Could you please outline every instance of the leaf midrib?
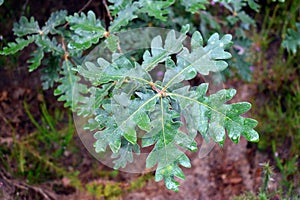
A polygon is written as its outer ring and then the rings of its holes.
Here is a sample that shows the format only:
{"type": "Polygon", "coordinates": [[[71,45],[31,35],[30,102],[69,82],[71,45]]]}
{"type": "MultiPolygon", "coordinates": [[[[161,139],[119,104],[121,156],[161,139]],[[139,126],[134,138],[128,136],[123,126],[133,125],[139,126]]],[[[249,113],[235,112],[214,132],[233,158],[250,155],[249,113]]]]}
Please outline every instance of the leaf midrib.
{"type": "Polygon", "coordinates": [[[167,161],[167,153],[166,148],[167,150],[166,137],[165,133],[164,118],[164,110],[162,96],[160,96],[161,112],[161,122],[162,128],[163,140],[165,152],[164,150],[165,155],[164,153],[165,157],[165,161],[167,161]]]}
{"type": "MultiPolygon", "coordinates": [[[[195,64],[195,63],[201,59],[206,56],[215,49],[219,47],[220,46],[215,46],[215,47],[211,49],[204,54],[198,59],[195,59],[197,60],[193,62],[186,67],[177,74],[164,86],[163,90],[166,91],[169,86],[175,79],[185,71],[195,64]]],[[[202,47],[203,49],[205,48],[203,47],[202,47]]],[[[212,58],[211,60],[213,60],[212,58]]],[[[177,65],[176,67],[178,67],[177,65]]],[[[182,53],[182,50],[181,51],[182,53]]]]}
{"type": "MultiPolygon", "coordinates": [[[[235,121],[229,117],[225,114],[221,112],[220,112],[212,107],[208,105],[194,99],[189,97],[174,93],[167,93],[168,96],[174,96],[186,99],[192,101],[205,107],[219,114],[224,116],[226,120],[227,119],[231,121],[236,124],[240,125],[241,126],[245,126],[244,124],[241,124],[235,121]]],[[[248,126],[246,126],[249,129],[253,129],[248,126]]]]}
{"type": "Polygon", "coordinates": [[[136,111],[135,111],[126,119],[119,125],[118,126],[112,133],[113,134],[118,130],[126,123],[136,114],[145,106],[149,103],[156,98],[160,96],[160,94],[157,94],[155,95],[149,99],[140,106],[139,107],[136,111]]]}

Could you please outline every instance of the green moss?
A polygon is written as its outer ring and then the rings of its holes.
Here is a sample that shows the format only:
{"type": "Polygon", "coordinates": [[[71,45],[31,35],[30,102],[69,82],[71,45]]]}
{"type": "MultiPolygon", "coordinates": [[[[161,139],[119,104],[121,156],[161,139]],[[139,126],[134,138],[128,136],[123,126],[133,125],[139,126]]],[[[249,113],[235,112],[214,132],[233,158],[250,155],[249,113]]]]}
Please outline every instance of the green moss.
{"type": "MultiPolygon", "coordinates": [[[[105,197],[105,199],[119,199],[120,195],[142,188],[148,180],[153,178],[153,175],[151,173],[141,176],[135,180],[131,181],[130,184],[125,184],[125,185],[121,182],[109,182],[97,183],[93,182],[93,183],[86,184],[86,191],[90,194],[97,198],[105,197]]],[[[107,170],[106,173],[108,173],[107,170]]]]}
{"type": "Polygon", "coordinates": [[[104,195],[105,197],[118,196],[122,193],[122,190],[119,184],[115,184],[109,183],[105,185],[104,190],[104,195]]]}
{"type": "Polygon", "coordinates": [[[245,192],[247,193],[237,196],[233,197],[233,200],[261,200],[258,196],[251,192],[245,192]]]}
{"type": "Polygon", "coordinates": [[[128,192],[142,188],[146,183],[148,180],[153,178],[153,175],[150,173],[149,173],[145,175],[140,177],[135,180],[131,182],[130,186],[127,188],[127,192],[128,192]]]}

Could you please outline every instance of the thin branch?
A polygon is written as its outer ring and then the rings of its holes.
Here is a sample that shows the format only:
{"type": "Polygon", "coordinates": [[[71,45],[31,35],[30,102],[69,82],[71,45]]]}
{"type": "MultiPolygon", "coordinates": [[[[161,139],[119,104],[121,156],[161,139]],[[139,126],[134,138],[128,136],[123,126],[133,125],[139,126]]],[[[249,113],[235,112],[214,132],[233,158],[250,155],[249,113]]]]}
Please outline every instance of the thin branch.
{"type": "Polygon", "coordinates": [[[119,40],[117,43],[117,48],[119,52],[119,53],[123,54],[120,44],[119,40]]]}
{"type": "Polygon", "coordinates": [[[109,10],[108,6],[106,2],[106,0],[104,0],[102,1],[105,8],[107,12],[108,18],[109,16],[110,21],[113,21],[113,19],[109,10]]]}
{"type": "Polygon", "coordinates": [[[26,0],[26,2],[24,3],[22,7],[21,16],[23,16],[29,1],[30,0],[26,0]]]}
{"type": "Polygon", "coordinates": [[[90,6],[88,5],[94,0],[89,0],[78,12],[80,13],[88,7],[86,6],[90,6]]]}
{"type": "Polygon", "coordinates": [[[0,177],[2,180],[6,182],[6,184],[11,185],[14,187],[19,188],[19,189],[28,191],[30,189],[34,190],[34,191],[43,196],[44,199],[48,200],[52,200],[56,199],[56,195],[51,192],[40,187],[38,187],[31,185],[25,183],[25,182],[14,179],[11,179],[9,175],[5,171],[1,170],[0,171],[0,177]]]}
{"type": "MultiPolygon", "coordinates": [[[[86,6],[90,6],[88,5],[94,0],[90,0],[77,12],[80,13],[85,9],[88,7],[86,6]]],[[[69,24],[69,22],[68,22],[62,27],[66,28],[69,24]]]]}

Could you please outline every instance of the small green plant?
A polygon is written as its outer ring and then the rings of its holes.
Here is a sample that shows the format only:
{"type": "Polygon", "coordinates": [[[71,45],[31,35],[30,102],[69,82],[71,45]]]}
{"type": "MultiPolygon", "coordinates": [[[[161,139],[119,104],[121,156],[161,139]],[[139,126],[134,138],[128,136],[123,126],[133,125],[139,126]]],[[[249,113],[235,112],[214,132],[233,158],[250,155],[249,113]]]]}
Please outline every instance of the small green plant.
{"type": "Polygon", "coordinates": [[[282,176],[281,185],[282,189],[281,190],[286,194],[281,196],[285,196],[290,197],[294,196],[294,191],[298,189],[297,176],[299,176],[299,171],[297,170],[298,158],[299,157],[297,154],[289,157],[291,158],[281,158],[279,154],[276,150],[276,146],[275,141],[274,139],[272,142],[272,149],[274,153],[274,159],[276,163],[276,167],[280,170],[282,176]]]}
{"type": "Polygon", "coordinates": [[[273,169],[270,165],[269,163],[262,163],[263,171],[263,182],[260,193],[259,195],[261,199],[267,199],[266,195],[269,181],[271,180],[271,176],[273,175],[273,169]]]}
{"type": "MultiPolygon", "coordinates": [[[[18,189],[13,193],[17,195],[19,188],[26,197],[30,195],[27,190],[32,188],[26,184],[36,184],[58,178],[65,177],[70,181],[70,185],[77,188],[81,188],[81,183],[78,177],[78,171],[71,171],[60,164],[64,156],[64,152],[69,151],[76,152],[70,147],[73,147],[72,140],[75,129],[72,120],[71,113],[65,113],[56,108],[53,114],[49,112],[44,101],[40,105],[41,118],[37,120],[32,114],[29,106],[24,100],[24,109],[29,118],[31,123],[36,127],[36,130],[26,135],[17,134],[13,126],[9,120],[5,120],[5,123],[11,127],[12,135],[12,141],[11,142],[1,144],[0,150],[2,155],[0,159],[1,163],[1,167],[12,175],[19,178],[23,178],[25,185],[21,188],[16,185],[20,184],[12,179],[11,184],[18,189]]],[[[36,190],[37,194],[42,193],[42,190],[36,190]]]]}
{"type": "Polygon", "coordinates": [[[28,135],[21,138],[19,140],[15,139],[16,148],[19,155],[15,156],[18,158],[19,165],[19,172],[28,179],[26,181],[33,184],[44,180],[41,176],[45,176],[44,179],[49,179],[49,177],[66,176],[71,180],[74,185],[79,186],[79,181],[75,175],[77,172],[71,173],[62,167],[56,164],[63,155],[73,137],[75,131],[70,112],[68,115],[68,121],[63,122],[64,112],[59,111],[59,109],[55,109],[53,116],[48,112],[45,102],[40,105],[40,109],[42,114],[41,122],[38,122],[32,115],[27,103],[24,101],[24,109],[31,121],[38,130],[28,135]],[[65,127],[59,129],[59,123],[64,122],[65,127]],[[51,174],[52,169],[56,173],[51,174]],[[30,157],[34,158],[31,161],[30,157]]]}
{"type": "MultiPolygon", "coordinates": [[[[212,140],[222,146],[227,135],[236,144],[243,135],[248,141],[255,142],[259,141],[259,134],[253,129],[257,124],[256,120],[241,116],[251,108],[251,104],[246,102],[227,104],[236,94],[235,89],[223,89],[213,94],[208,95],[209,83],[203,83],[197,86],[184,84],[198,75],[203,76],[223,71],[228,65],[226,60],[232,57],[227,50],[232,44],[232,36],[226,33],[222,38],[216,32],[205,41],[199,31],[193,31],[190,44],[186,40],[190,25],[183,26],[180,34],[176,34],[175,30],[170,30],[165,39],[158,35],[152,38],[150,48],[142,52],[142,57],[135,58],[122,53],[122,47],[117,33],[128,27],[137,19],[141,20],[146,16],[163,22],[167,20],[168,11],[175,2],[174,0],[162,1],[111,1],[108,7],[104,1],[108,16],[111,20],[108,26],[104,28],[102,20],[98,19],[92,11],[70,15],[65,11],[54,12],[44,26],[40,27],[33,17],[29,18],[23,17],[14,26],[14,32],[17,37],[16,42],[9,43],[0,53],[4,55],[13,54],[34,43],[36,49],[29,60],[29,71],[33,71],[42,65],[46,66],[42,72],[43,88],[47,89],[59,83],[54,92],[59,101],[64,101],[66,106],[79,115],[90,119],[85,128],[94,132],[96,152],[111,151],[114,159],[114,168],[125,167],[128,162],[133,162],[133,153],[138,155],[142,148],[152,147],[147,157],[146,168],[156,168],[155,181],[164,180],[166,187],[177,192],[179,184],[174,177],[185,179],[181,166],[191,167],[190,161],[184,150],[197,151],[197,144],[195,139],[199,134],[207,141],[212,140]],[[103,40],[111,57],[108,61],[100,55],[92,61],[84,62],[86,53],[101,41],[103,40]],[[159,65],[163,65],[165,70],[161,81],[155,79],[149,74],[159,65]],[[187,133],[180,130],[184,125],[182,118],[186,123],[187,133]],[[143,132],[142,136],[136,132],[143,132]],[[84,84],[86,81],[92,85],[84,84]]],[[[224,5],[242,20],[251,22],[241,9],[246,1],[242,1],[232,4],[228,1],[221,1],[224,5]]],[[[207,1],[197,1],[191,2],[179,1],[179,5],[184,5],[187,12],[193,13],[204,8],[207,1]]],[[[250,6],[256,5],[254,1],[247,1],[250,6]]]]}
{"type": "Polygon", "coordinates": [[[272,196],[273,195],[268,192],[268,185],[273,175],[273,167],[268,163],[263,163],[259,164],[261,165],[263,172],[262,181],[262,185],[258,194],[257,195],[251,192],[247,192],[244,194],[237,196],[234,197],[233,200],[267,200],[271,198],[272,196]]]}
{"type": "Polygon", "coordinates": [[[297,49],[300,45],[300,23],[296,23],[296,27],[297,29],[296,31],[292,29],[288,29],[287,32],[286,37],[283,42],[282,45],[286,49],[296,55],[297,49]]]}
{"type": "MultiPolygon", "coordinates": [[[[294,55],[289,54],[286,63],[280,59],[276,59],[276,65],[273,66],[273,73],[270,75],[268,83],[260,86],[263,93],[265,93],[265,98],[271,103],[263,107],[258,112],[260,122],[263,121],[268,125],[259,125],[258,128],[262,134],[260,142],[258,146],[261,150],[266,150],[270,149],[272,156],[281,175],[280,188],[282,192],[282,197],[288,198],[293,196],[295,192],[299,189],[298,179],[300,172],[296,166],[300,164],[298,158],[300,153],[299,149],[300,133],[299,129],[300,119],[299,111],[300,105],[300,83],[297,77],[299,66],[297,64],[297,60],[293,60],[294,55]],[[287,66],[287,63],[289,63],[287,68],[282,68],[282,66],[287,66]]],[[[261,102],[260,98],[257,102],[261,102]]]]}
{"type": "MultiPolygon", "coordinates": [[[[276,174],[281,178],[278,182],[278,191],[274,192],[283,199],[297,199],[296,194],[299,193],[299,174],[300,172],[296,166],[299,165],[299,138],[300,134],[299,130],[300,118],[299,114],[300,98],[299,66],[297,58],[299,54],[297,42],[297,30],[299,15],[298,11],[300,7],[299,2],[292,1],[288,1],[284,3],[273,3],[270,0],[266,5],[262,7],[262,12],[266,13],[261,32],[256,35],[256,40],[261,48],[261,52],[258,53],[258,57],[259,63],[256,64],[261,74],[256,75],[257,79],[253,82],[258,85],[259,94],[256,100],[257,104],[256,108],[259,108],[256,115],[262,123],[257,127],[261,135],[258,145],[259,149],[269,152],[276,168],[280,173],[276,174]],[[270,47],[279,49],[271,55],[276,55],[274,59],[270,62],[268,60],[270,47]],[[271,19],[267,13],[273,13],[271,19]],[[280,36],[282,40],[279,42],[280,36]]],[[[269,197],[272,194],[268,193],[269,197]]]]}

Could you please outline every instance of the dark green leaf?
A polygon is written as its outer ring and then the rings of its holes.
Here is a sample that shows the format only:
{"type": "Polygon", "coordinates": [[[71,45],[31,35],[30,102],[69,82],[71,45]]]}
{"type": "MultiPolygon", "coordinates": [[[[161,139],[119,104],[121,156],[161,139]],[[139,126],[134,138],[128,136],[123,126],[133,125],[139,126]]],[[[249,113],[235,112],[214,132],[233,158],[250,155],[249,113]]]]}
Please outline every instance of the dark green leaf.
{"type": "Polygon", "coordinates": [[[257,12],[259,11],[260,5],[259,4],[254,1],[256,0],[248,0],[248,3],[249,7],[257,12]]]}
{"type": "Polygon", "coordinates": [[[249,40],[238,40],[240,41],[235,41],[235,44],[232,49],[231,47],[231,52],[233,56],[234,59],[230,60],[229,62],[229,66],[231,66],[236,69],[234,70],[235,69],[231,69],[230,73],[235,71],[236,70],[237,73],[243,80],[250,81],[252,77],[252,73],[250,69],[251,63],[247,61],[250,55],[248,55],[250,51],[249,49],[252,42],[249,40]]]}
{"type": "Polygon", "coordinates": [[[132,0],[107,0],[109,1],[111,5],[109,5],[109,10],[111,11],[111,15],[114,16],[116,16],[120,11],[125,9],[127,5],[132,4],[132,0]]]}
{"type": "Polygon", "coordinates": [[[240,11],[242,12],[238,12],[237,15],[242,22],[248,24],[255,24],[255,22],[249,15],[244,12],[246,11],[240,11]]]}
{"type": "Polygon", "coordinates": [[[43,62],[44,68],[42,68],[41,73],[41,77],[43,89],[46,90],[53,87],[54,83],[58,82],[59,78],[60,67],[59,65],[60,61],[60,57],[52,56],[48,57],[50,58],[44,60],[43,62]]]}
{"type": "Polygon", "coordinates": [[[138,10],[139,13],[146,13],[150,16],[152,16],[159,20],[166,21],[167,17],[164,15],[166,15],[170,12],[166,9],[169,8],[175,2],[174,0],[160,1],[159,1],[140,0],[138,2],[139,9],[138,10]]]}
{"type": "Polygon", "coordinates": [[[35,37],[33,36],[28,36],[27,39],[23,39],[19,38],[16,39],[16,42],[12,42],[8,43],[8,47],[4,47],[2,51],[0,51],[0,55],[4,55],[15,54],[17,52],[22,50],[23,49],[35,40],[35,37]]]}
{"type": "Polygon", "coordinates": [[[189,12],[194,13],[192,14],[197,13],[198,13],[200,9],[203,10],[205,10],[206,9],[205,4],[206,4],[210,3],[206,0],[182,0],[180,1],[183,6],[185,6],[186,11],[189,12]]]}
{"type": "Polygon", "coordinates": [[[89,11],[86,16],[84,13],[79,13],[81,14],[76,13],[72,16],[68,16],[66,19],[70,24],[70,29],[74,31],[75,34],[72,36],[72,40],[69,44],[69,47],[72,48],[82,49],[86,49],[90,48],[92,44],[94,44],[98,43],[100,38],[103,38],[106,31],[104,27],[102,25],[100,20],[95,18],[96,17],[94,13],[95,12],[89,11]]]}
{"type": "Polygon", "coordinates": [[[29,68],[29,72],[31,72],[38,68],[41,64],[41,62],[44,56],[44,53],[43,48],[37,48],[37,50],[33,51],[32,55],[31,53],[31,57],[28,61],[29,64],[30,62],[29,68]]]}
{"type": "Polygon", "coordinates": [[[120,31],[122,26],[126,26],[129,22],[138,17],[133,13],[137,10],[137,6],[134,4],[127,4],[127,5],[124,9],[119,12],[118,12],[117,16],[111,23],[109,28],[109,32],[113,33],[116,32],[120,31]]]}
{"type": "Polygon", "coordinates": [[[80,77],[76,76],[74,69],[73,71],[73,66],[69,60],[65,60],[63,63],[61,74],[62,76],[59,80],[60,85],[59,85],[56,90],[55,88],[54,95],[58,95],[61,96],[57,99],[60,101],[65,101],[64,105],[65,107],[69,107],[74,111],[75,111],[77,107],[79,102],[82,102],[84,97],[83,94],[86,94],[88,91],[86,85],[79,83],[80,79],[80,77]]]}
{"type": "Polygon", "coordinates": [[[200,30],[204,37],[207,38],[208,38],[209,34],[210,34],[209,30],[210,28],[216,31],[221,32],[221,27],[219,23],[217,23],[215,18],[210,13],[205,11],[201,11],[199,14],[200,18],[201,18],[200,25],[200,30]]]}
{"type": "Polygon", "coordinates": [[[49,37],[45,36],[37,36],[37,38],[35,42],[38,46],[44,49],[44,51],[48,53],[52,53],[52,55],[59,56],[63,56],[65,52],[64,51],[60,43],[59,45],[55,38],[52,38],[52,41],[49,37]]]}

